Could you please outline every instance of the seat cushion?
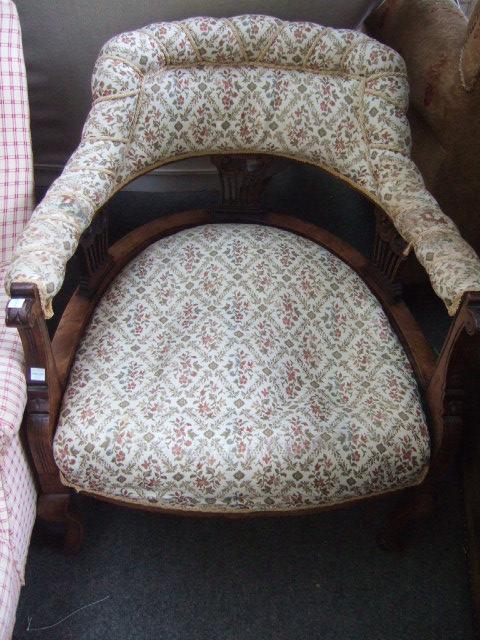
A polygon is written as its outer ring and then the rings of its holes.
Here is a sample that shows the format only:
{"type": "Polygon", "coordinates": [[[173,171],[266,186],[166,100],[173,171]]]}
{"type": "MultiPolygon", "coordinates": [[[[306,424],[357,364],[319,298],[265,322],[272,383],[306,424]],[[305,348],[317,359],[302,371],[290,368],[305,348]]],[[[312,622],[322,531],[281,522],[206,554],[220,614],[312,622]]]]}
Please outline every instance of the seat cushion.
{"type": "Polygon", "coordinates": [[[354,271],[318,244],[286,231],[256,225],[224,224],[191,228],[153,243],[121,272],[101,300],[79,348],[64,399],[54,443],[55,457],[66,484],[82,490],[156,507],[219,512],[289,510],[327,505],[415,484],[424,477],[429,457],[429,437],[412,368],[378,301],[354,271]]]}

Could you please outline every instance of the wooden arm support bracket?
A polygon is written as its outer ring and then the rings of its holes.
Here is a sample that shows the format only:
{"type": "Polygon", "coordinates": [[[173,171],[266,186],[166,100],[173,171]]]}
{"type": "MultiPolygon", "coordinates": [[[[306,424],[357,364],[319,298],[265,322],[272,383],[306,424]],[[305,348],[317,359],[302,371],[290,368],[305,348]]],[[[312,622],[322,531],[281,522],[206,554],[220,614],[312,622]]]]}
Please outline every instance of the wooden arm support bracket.
{"type": "Polygon", "coordinates": [[[23,345],[25,359],[27,390],[27,404],[25,416],[26,434],[40,485],[43,491],[52,493],[66,491],[60,482],[58,470],[53,458],[52,445],[56,422],[62,396],[62,390],[55,363],[48,331],[42,309],[37,287],[27,283],[14,283],[11,287],[11,299],[7,305],[5,318],[7,326],[17,328],[23,345]]]}
{"type": "Polygon", "coordinates": [[[108,250],[109,246],[108,229],[108,216],[105,210],[97,213],[89,227],[85,230],[80,239],[80,246],[81,250],[79,254],[81,265],[81,275],[79,285],[80,294],[88,298],[92,298],[95,294],[100,283],[113,264],[113,260],[108,250]]]}
{"type": "Polygon", "coordinates": [[[442,349],[433,375],[426,392],[434,424],[435,438],[433,446],[432,465],[437,473],[442,473],[457,453],[463,432],[466,391],[469,385],[469,374],[474,361],[480,354],[480,292],[466,292],[461,306],[453,322],[442,349]]]}
{"type": "Polygon", "coordinates": [[[394,299],[399,300],[402,296],[402,285],[397,279],[400,268],[402,264],[407,258],[405,251],[407,244],[398,232],[389,218],[379,207],[375,208],[376,223],[373,256],[373,261],[380,271],[384,279],[384,283],[390,289],[394,299]]]}

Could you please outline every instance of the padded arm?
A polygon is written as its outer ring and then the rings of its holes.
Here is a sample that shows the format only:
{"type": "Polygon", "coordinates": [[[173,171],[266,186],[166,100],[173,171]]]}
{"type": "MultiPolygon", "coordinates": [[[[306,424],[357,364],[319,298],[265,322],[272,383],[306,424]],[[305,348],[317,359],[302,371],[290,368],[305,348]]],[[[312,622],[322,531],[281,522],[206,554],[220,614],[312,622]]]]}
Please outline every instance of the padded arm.
{"type": "Polygon", "coordinates": [[[88,226],[96,210],[124,184],[156,166],[192,155],[245,153],[272,154],[300,160],[321,167],[359,189],[385,211],[428,272],[434,289],[454,314],[464,292],[480,290],[480,261],[426,189],[418,170],[409,158],[410,142],[409,128],[405,113],[408,103],[408,87],[404,62],[396,52],[358,32],[325,28],[309,23],[284,22],[265,16],[241,16],[230,19],[195,18],[184,22],[155,24],[111,39],[102,50],[93,75],[93,104],[79,147],[34,214],[19,243],[6,278],[7,292],[13,282],[36,283],[46,317],[52,316],[51,300],[62,285],[67,261],[75,251],[82,231],[88,226]]]}
{"type": "MultiPolygon", "coordinates": [[[[37,286],[42,307],[46,318],[53,316],[52,302],[53,298],[62,286],[67,262],[76,251],[83,231],[88,228],[96,212],[108,199],[115,189],[115,182],[110,175],[87,170],[71,171],[68,164],[63,173],[52,185],[42,201],[35,210],[16,247],[12,261],[7,271],[5,284],[8,295],[13,283],[31,283],[37,286]]],[[[78,150],[72,157],[71,162],[79,152],[78,150]]]]}

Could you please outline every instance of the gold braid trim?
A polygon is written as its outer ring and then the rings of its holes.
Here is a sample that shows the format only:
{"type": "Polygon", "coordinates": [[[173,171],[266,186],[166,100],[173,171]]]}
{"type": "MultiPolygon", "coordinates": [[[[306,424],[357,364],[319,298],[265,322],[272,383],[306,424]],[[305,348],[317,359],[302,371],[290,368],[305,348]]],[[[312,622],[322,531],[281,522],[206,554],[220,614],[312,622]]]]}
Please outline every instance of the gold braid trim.
{"type": "Polygon", "coordinates": [[[101,96],[97,98],[93,101],[92,106],[94,106],[99,103],[110,101],[117,100],[128,97],[135,96],[138,94],[138,90],[133,90],[126,92],[122,92],[105,96],[101,96]]]}
{"type": "Polygon", "coordinates": [[[141,76],[144,74],[143,70],[132,62],[122,57],[107,53],[105,53],[98,57],[96,64],[104,60],[111,60],[120,62],[124,64],[141,76]]]}
{"type": "Polygon", "coordinates": [[[197,63],[201,64],[202,58],[195,38],[189,27],[183,22],[179,22],[177,23],[185,37],[190,43],[194,51],[197,58],[197,63]]]}
{"type": "Polygon", "coordinates": [[[141,29],[140,32],[146,35],[152,40],[153,40],[163,56],[165,65],[167,65],[169,61],[169,57],[168,52],[163,42],[159,39],[152,33],[145,29],[141,29]]]}
{"type": "Polygon", "coordinates": [[[248,62],[248,58],[243,40],[241,34],[237,28],[233,21],[228,18],[224,20],[232,32],[237,43],[242,57],[242,62],[248,62]]]}
{"type": "Polygon", "coordinates": [[[254,62],[262,62],[268,51],[273,45],[276,40],[285,27],[285,23],[282,22],[271,27],[273,33],[269,38],[267,32],[267,40],[264,46],[260,51],[254,62]]]}

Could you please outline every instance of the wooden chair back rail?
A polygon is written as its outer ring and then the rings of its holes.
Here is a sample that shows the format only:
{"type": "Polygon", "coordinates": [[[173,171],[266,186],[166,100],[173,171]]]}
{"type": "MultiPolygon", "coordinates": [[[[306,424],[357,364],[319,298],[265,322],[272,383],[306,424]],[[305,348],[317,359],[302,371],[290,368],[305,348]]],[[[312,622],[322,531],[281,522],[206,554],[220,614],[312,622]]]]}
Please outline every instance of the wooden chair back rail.
{"type": "MultiPolygon", "coordinates": [[[[242,216],[237,212],[233,215],[234,221],[268,225],[288,230],[308,238],[323,246],[336,255],[356,271],[381,302],[410,359],[421,387],[425,389],[433,373],[435,359],[432,351],[408,309],[400,300],[394,297],[391,283],[376,266],[347,243],[317,226],[286,215],[273,213],[254,215],[250,213],[242,216]]],[[[60,380],[65,381],[80,339],[98,300],[119,271],[147,246],[161,237],[173,234],[184,228],[217,222],[217,211],[194,210],[171,215],[154,221],[134,230],[110,248],[111,267],[99,282],[94,295],[88,296],[90,303],[86,302],[81,288],[76,292],[64,313],[54,336],[53,343],[60,380]],[[78,336],[75,341],[73,335],[78,336]]]]}
{"type": "Polygon", "coordinates": [[[49,337],[35,285],[17,284],[12,285],[12,298],[25,298],[21,308],[7,307],[7,324],[18,328],[24,346],[28,376],[27,435],[42,491],[46,494],[59,494],[67,491],[60,481],[59,473],[53,458],[52,444],[62,397],[77,348],[97,303],[108,286],[124,266],[154,241],[188,227],[215,222],[229,214],[231,219],[283,228],[313,240],[341,258],[356,271],[379,299],[411,362],[421,389],[425,392],[433,424],[433,458],[428,478],[437,476],[455,453],[462,427],[462,392],[467,360],[466,354],[479,340],[480,314],[480,295],[474,294],[466,295],[437,362],[430,347],[407,307],[399,298],[399,290],[394,284],[404,257],[405,244],[382,211],[377,211],[376,235],[372,262],[345,242],[312,224],[279,214],[262,212],[260,192],[268,180],[283,164],[276,159],[221,157],[212,158],[219,171],[222,187],[222,203],[213,211],[188,211],[156,220],[136,229],[108,249],[108,222],[105,214],[99,214],[81,240],[83,272],[80,284],[63,314],[52,342],[49,337]],[[44,381],[32,379],[31,369],[44,369],[44,381]]]}

